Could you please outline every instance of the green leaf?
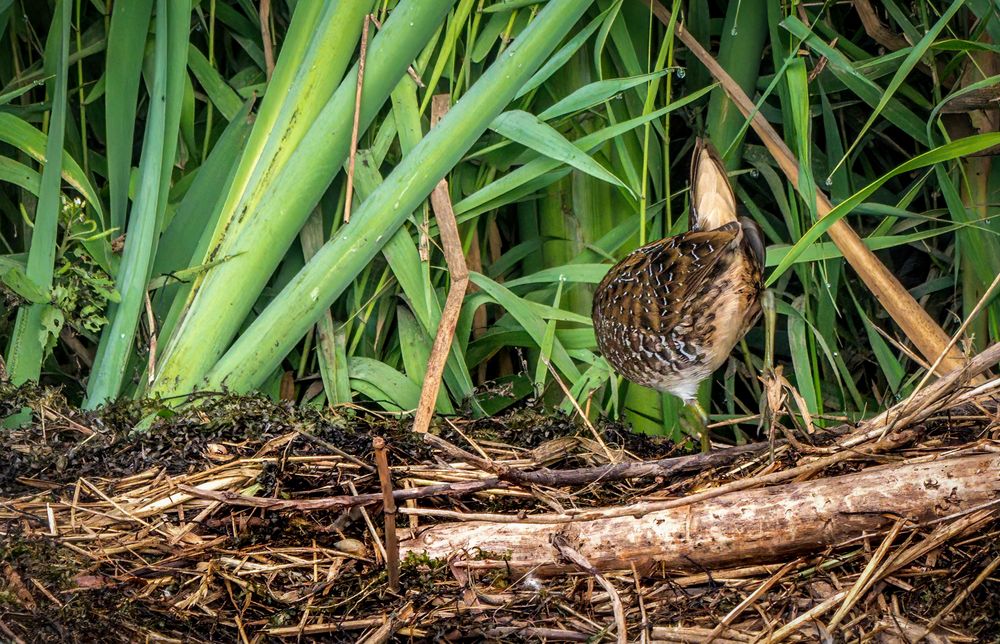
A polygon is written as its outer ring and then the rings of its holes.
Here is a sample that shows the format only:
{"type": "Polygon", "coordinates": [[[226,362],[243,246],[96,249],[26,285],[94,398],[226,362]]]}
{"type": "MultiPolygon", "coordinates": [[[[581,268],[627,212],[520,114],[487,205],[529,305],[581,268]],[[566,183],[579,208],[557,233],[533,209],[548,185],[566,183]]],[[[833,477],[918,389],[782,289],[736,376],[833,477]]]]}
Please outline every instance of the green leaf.
{"type": "Polygon", "coordinates": [[[228,122],[240,113],[244,102],[240,97],[227,83],[198,48],[191,44],[189,48],[188,59],[188,65],[210,100],[228,122]]]}
{"type": "MultiPolygon", "coordinates": [[[[356,68],[343,74],[353,56],[369,2],[305,3],[298,4],[261,108],[207,250],[207,256],[238,256],[240,260],[222,265],[197,282],[179,327],[201,330],[196,333],[174,333],[164,350],[153,393],[190,391],[224,353],[288,249],[349,153],[357,83],[356,68]]],[[[363,130],[371,123],[412,60],[437,28],[450,3],[446,0],[428,2],[405,0],[398,4],[369,45],[359,123],[363,130]]]]}
{"type": "Polygon", "coordinates": [[[122,302],[108,306],[109,323],[104,328],[95,358],[89,382],[85,408],[93,409],[118,397],[126,377],[127,366],[140,316],[147,296],[147,285],[167,200],[171,171],[177,148],[184,83],[187,76],[184,61],[187,55],[191,5],[189,0],[157,0],[155,45],[152,96],[139,170],[139,186],[128,223],[127,238],[116,283],[122,302]]]}
{"type": "Polygon", "coordinates": [[[515,100],[541,85],[557,71],[576,53],[601,25],[613,8],[609,8],[595,18],[576,34],[548,59],[544,65],[527,81],[515,95],[515,100]]]}
{"type": "MultiPolygon", "coordinates": [[[[561,165],[559,161],[543,157],[531,161],[498,179],[488,184],[454,205],[455,212],[460,222],[471,218],[475,213],[494,208],[517,199],[520,195],[514,191],[519,187],[531,184],[531,190],[536,190],[558,179],[557,175],[546,175],[561,165]],[[529,183],[541,178],[538,184],[529,183]]],[[[658,110],[600,130],[582,137],[573,142],[574,146],[583,151],[592,151],[602,144],[622,134],[671,112],[682,108],[714,89],[714,84],[697,91],[658,110]]]]}
{"type": "Polygon", "coordinates": [[[27,276],[24,265],[22,263],[0,255],[0,281],[17,294],[30,303],[43,303],[49,301],[49,295],[46,289],[37,284],[27,276]]]}
{"type": "Polygon", "coordinates": [[[772,285],[797,259],[813,243],[835,222],[846,215],[893,177],[906,172],[969,155],[1000,144],[1000,133],[988,133],[966,137],[938,147],[915,157],[882,176],[841,203],[835,206],[831,212],[817,222],[796,242],[767,279],[766,286],[772,285]]]}
{"type": "Polygon", "coordinates": [[[153,4],[153,0],[136,0],[124,2],[115,2],[113,7],[108,38],[105,104],[105,134],[107,142],[107,154],[110,212],[109,227],[124,230],[128,200],[129,178],[131,168],[140,76],[153,4]]]}
{"type": "Polygon", "coordinates": [[[389,366],[374,359],[359,357],[352,357],[348,359],[352,387],[370,398],[385,409],[391,411],[411,411],[416,409],[420,395],[420,388],[406,376],[389,366]]]}
{"type": "Polygon", "coordinates": [[[499,0],[499,1],[482,9],[483,13],[505,12],[524,7],[542,4],[548,0],[499,0]]]}
{"type": "Polygon", "coordinates": [[[954,0],[938,20],[912,48],[893,76],[878,102],[838,165],[844,161],[888,104],[909,74],[925,55],[935,39],[961,7],[965,0],[954,0]]]}
{"type": "MultiPolygon", "coordinates": [[[[528,333],[539,347],[545,346],[546,340],[546,323],[532,304],[516,295],[508,289],[483,275],[474,272],[470,274],[470,280],[479,287],[491,298],[505,309],[528,333]]],[[[580,376],[579,370],[557,338],[553,338],[552,349],[552,364],[574,384],[580,376]]]]}
{"type": "MultiPolygon", "coordinates": [[[[511,100],[517,90],[540,65],[588,8],[589,0],[549,0],[543,9],[505,52],[469,89],[442,119],[394,169],[354,214],[348,227],[324,246],[307,266],[265,309],[210,371],[200,386],[211,388],[223,386],[242,391],[259,383],[279,363],[305,331],[348,286],[410,214],[430,193],[444,175],[457,164],[511,100]],[[273,338],[274,342],[260,343],[259,337],[273,338]]],[[[389,22],[408,5],[405,1],[399,4],[379,35],[385,35],[389,22]]],[[[420,0],[420,16],[426,14],[430,3],[420,0]]],[[[316,159],[306,158],[305,162],[313,166],[316,159]]],[[[402,58],[401,76],[408,58],[402,58]]],[[[377,59],[370,50],[371,61],[377,59]]],[[[265,242],[274,245],[273,238],[265,242]]]]}
{"type": "Polygon", "coordinates": [[[46,164],[47,158],[56,158],[62,148],[50,149],[49,141],[52,131],[47,135],[19,117],[7,112],[0,112],[0,141],[6,142],[44,165],[60,165],[63,179],[80,193],[97,213],[100,218],[104,216],[101,204],[96,192],[80,166],[68,153],[63,150],[60,164],[46,164]]]}
{"type": "Polygon", "coordinates": [[[585,173],[631,191],[626,185],[613,174],[566,139],[553,128],[529,113],[514,109],[499,115],[489,127],[505,137],[532,149],[550,158],[567,164],[585,173]]]}
{"type": "MultiPolygon", "coordinates": [[[[70,0],[58,0],[46,44],[45,69],[53,77],[47,91],[53,100],[48,138],[36,133],[45,140],[44,158],[51,160],[43,168],[33,226],[32,238],[26,264],[25,276],[36,289],[45,291],[52,288],[61,199],[62,151],[66,126],[71,5],[70,0]]],[[[16,385],[38,380],[45,354],[50,347],[46,325],[53,321],[48,304],[36,303],[18,309],[7,358],[10,379],[16,385]]],[[[15,125],[24,125],[28,129],[18,128],[24,133],[35,134],[34,128],[8,114],[0,113],[0,119],[13,121],[15,125]]],[[[7,131],[0,120],[0,137],[14,143],[5,137],[21,138],[7,131]]]]}
{"type": "Polygon", "coordinates": [[[647,83],[670,72],[670,70],[662,70],[662,71],[631,77],[602,80],[591,83],[576,90],[550,107],[538,114],[538,119],[546,121],[568,114],[574,113],[600,104],[628,89],[647,83]]]}

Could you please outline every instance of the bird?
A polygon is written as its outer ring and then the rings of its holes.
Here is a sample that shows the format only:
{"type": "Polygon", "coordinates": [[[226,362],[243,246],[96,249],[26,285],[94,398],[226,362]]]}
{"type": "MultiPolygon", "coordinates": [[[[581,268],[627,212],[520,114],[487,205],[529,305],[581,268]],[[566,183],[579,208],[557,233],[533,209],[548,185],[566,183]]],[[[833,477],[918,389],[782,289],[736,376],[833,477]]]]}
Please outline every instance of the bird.
{"type": "Polygon", "coordinates": [[[616,372],[631,382],[679,397],[696,414],[703,452],[710,449],[706,414],[696,397],[699,384],[720,367],[760,315],[765,247],[762,231],[753,219],[738,215],[735,194],[719,154],[707,139],[696,139],[691,164],[689,231],[641,246],[611,268],[595,290],[591,315],[599,351],[616,372]]]}

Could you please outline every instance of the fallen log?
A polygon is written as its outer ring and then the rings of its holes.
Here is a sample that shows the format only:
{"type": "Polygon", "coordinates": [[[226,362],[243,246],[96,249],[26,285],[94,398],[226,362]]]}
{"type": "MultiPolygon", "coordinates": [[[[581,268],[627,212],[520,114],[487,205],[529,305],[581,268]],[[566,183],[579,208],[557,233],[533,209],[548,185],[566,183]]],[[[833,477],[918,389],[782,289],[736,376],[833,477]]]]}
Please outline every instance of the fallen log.
{"type": "Polygon", "coordinates": [[[649,569],[653,564],[679,570],[702,570],[753,562],[781,561],[891,527],[900,517],[916,525],[966,511],[1000,499],[1000,454],[990,453],[868,468],[853,474],[729,493],[696,503],[632,516],[623,514],[595,520],[545,523],[476,521],[433,525],[401,544],[401,557],[412,554],[452,560],[454,565],[478,569],[508,567],[514,571],[548,575],[575,570],[573,563],[562,561],[552,539],[557,538],[581,554],[596,570],[649,569]]]}

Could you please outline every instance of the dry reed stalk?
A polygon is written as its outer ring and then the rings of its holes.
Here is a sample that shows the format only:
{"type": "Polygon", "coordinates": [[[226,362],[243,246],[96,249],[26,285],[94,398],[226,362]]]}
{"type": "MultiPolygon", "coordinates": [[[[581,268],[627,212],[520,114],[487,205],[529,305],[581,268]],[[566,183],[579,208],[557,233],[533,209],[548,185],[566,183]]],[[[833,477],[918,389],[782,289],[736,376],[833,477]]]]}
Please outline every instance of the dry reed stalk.
{"type": "MultiPolygon", "coordinates": [[[[831,225],[827,232],[845,258],[897,324],[928,360],[935,361],[941,356],[937,373],[944,374],[960,367],[963,361],[961,353],[954,348],[948,349],[949,337],[865,244],[849,224],[842,219],[831,225]]],[[[716,79],[732,101],[751,122],[752,126],[792,185],[799,186],[799,165],[794,155],[780,136],[759,112],[751,99],[714,58],[680,22],[675,28],[677,36],[716,79]]],[[[670,24],[670,12],[657,0],[643,0],[665,26],[670,24]]],[[[824,217],[832,211],[833,205],[823,191],[816,188],[817,215],[824,217]]]]}
{"type": "Polygon", "coordinates": [[[358,66],[358,71],[350,148],[346,181],[346,192],[343,219],[344,225],[350,222],[353,193],[353,184],[359,133],[361,102],[370,22],[372,16],[366,15],[363,25],[358,66]]]}
{"type": "MultiPolygon", "coordinates": [[[[469,281],[469,274],[446,179],[442,179],[431,194],[431,204],[438,223],[441,242],[451,279],[450,285],[429,359],[413,424],[413,431],[420,433],[427,432],[435,407],[441,381],[469,281]]],[[[432,104],[432,128],[447,111],[450,99],[449,95],[435,95],[432,104]]]]}

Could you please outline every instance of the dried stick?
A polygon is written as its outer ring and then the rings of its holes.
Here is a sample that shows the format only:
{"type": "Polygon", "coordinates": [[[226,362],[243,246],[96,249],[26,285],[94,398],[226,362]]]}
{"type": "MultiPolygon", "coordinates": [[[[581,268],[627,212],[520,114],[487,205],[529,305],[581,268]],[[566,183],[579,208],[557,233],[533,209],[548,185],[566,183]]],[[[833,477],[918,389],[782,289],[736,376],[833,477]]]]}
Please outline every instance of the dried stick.
{"type": "Polygon", "coordinates": [[[364,19],[360,48],[354,112],[347,175],[345,203],[343,220],[345,224],[349,223],[352,203],[354,174],[359,132],[360,113],[367,47],[370,20],[372,16],[368,15],[364,19]]]}
{"type": "Polygon", "coordinates": [[[378,471],[383,501],[383,510],[385,526],[385,545],[390,591],[399,592],[399,554],[398,537],[396,531],[396,508],[386,450],[385,440],[381,437],[374,437],[373,442],[374,454],[378,471]]]}
{"type": "MultiPolygon", "coordinates": [[[[953,348],[946,351],[949,337],[865,244],[857,234],[844,220],[840,219],[828,228],[828,234],[850,264],[901,329],[927,359],[933,361],[941,354],[945,354],[938,367],[938,373],[943,374],[962,366],[962,354],[953,348]]],[[[775,130],[759,112],[751,99],[714,58],[680,22],[674,27],[677,36],[720,83],[722,88],[744,116],[749,117],[752,126],[788,179],[795,186],[799,186],[799,165],[794,155],[775,130]]],[[[664,25],[670,25],[671,14],[658,0],[643,0],[664,25]]],[[[823,218],[834,209],[828,197],[817,187],[816,197],[818,215],[823,218]]]]}
{"type": "Polygon", "coordinates": [[[614,454],[609,449],[596,429],[582,409],[570,390],[563,381],[549,360],[543,355],[539,357],[545,364],[556,382],[585,424],[598,444],[603,450],[606,456],[610,462],[614,463],[618,460],[614,454]]]}
{"type": "MultiPolygon", "coordinates": [[[[891,51],[896,51],[909,47],[909,43],[901,36],[893,32],[882,24],[869,0],[853,0],[854,7],[860,18],[865,32],[874,40],[891,51]]],[[[929,72],[926,66],[921,64],[924,71],[929,72]]]]}
{"type": "Polygon", "coordinates": [[[657,477],[665,478],[688,472],[701,471],[730,464],[744,456],[766,451],[770,446],[766,443],[756,443],[705,453],[700,453],[650,461],[620,462],[599,466],[560,470],[555,470],[543,467],[535,470],[514,469],[508,465],[477,456],[437,436],[428,433],[424,435],[424,441],[441,450],[451,457],[497,476],[499,480],[519,485],[535,485],[551,487],[573,486],[640,478],[657,477]]]}
{"type": "Polygon", "coordinates": [[[261,0],[259,12],[262,39],[264,52],[266,79],[270,82],[275,66],[275,62],[272,39],[270,29],[270,22],[271,0],[261,0]]]}
{"type": "MultiPolygon", "coordinates": [[[[441,242],[451,279],[450,285],[426,369],[420,398],[413,425],[413,431],[421,433],[427,432],[434,411],[442,377],[469,282],[469,275],[446,180],[442,179],[431,194],[431,203],[439,228],[441,242]]],[[[433,127],[448,109],[447,95],[438,95],[433,98],[431,122],[433,127]]]]}
{"type": "MultiPolygon", "coordinates": [[[[539,515],[499,515],[514,521],[481,520],[433,525],[401,545],[401,555],[413,554],[448,560],[452,565],[483,570],[500,568],[546,576],[565,573],[570,567],[553,559],[559,554],[551,539],[556,535],[566,540],[598,570],[650,570],[654,565],[672,569],[712,569],[754,562],[787,561],[788,557],[842,544],[845,540],[890,528],[901,515],[916,523],[942,519],[942,514],[971,510],[993,501],[999,479],[1000,455],[991,453],[869,468],[856,473],[788,484],[767,489],[740,490],[692,505],[648,512],[652,503],[578,514],[592,520],[570,523],[539,515]],[[503,553],[503,556],[479,556],[473,561],[459,561],[456,555],[475,553],[503,553]]],[[[847,588],[829,609],[835,609],[849,592],[847,588]]],[[[894,559],[887,571],[898,564],[894,559]]]]}
{"type": "MultiPolygon", "coordinates": [[[[994,279],[990,286],[984,292],[972,310],[967,316],[960,326],[958,330],[954,333],[945,349],[949,350],[956,345],[957,341],[961,338],[969,325],[977,316],[983,307],[990,299],[994,291],[1000,284],[1000,273],[994,279]]],[[[937,366],[944,357],[944,350],[924,375],[915,388],[913,393],[919,392],[925,385],[937,366]]],[[[977,384],[981,383],[983,379],[979,379],[977,384]]]]}
{"type": "Polygon", "coordinates": [[[831,619],[827,626],[831,631],[837,627],[855,605],[862,595],[866,593],[879,578],[875,573],[881,565],[900,532],[908,522],[905,518],[899,518],[885,537],[857,580],[850,589],[843,602],[831,619]]]}

